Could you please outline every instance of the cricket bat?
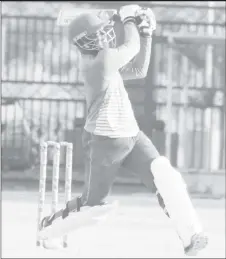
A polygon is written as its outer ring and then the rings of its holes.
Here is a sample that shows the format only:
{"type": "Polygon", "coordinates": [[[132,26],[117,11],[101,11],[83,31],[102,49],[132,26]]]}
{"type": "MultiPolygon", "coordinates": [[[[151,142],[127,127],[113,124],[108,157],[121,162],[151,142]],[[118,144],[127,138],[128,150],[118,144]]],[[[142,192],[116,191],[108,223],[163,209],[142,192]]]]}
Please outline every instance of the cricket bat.
{"type": "Polygon", "coordinates": [[[117,10],[115,9],[96,9],[80,8],[68,9],[64,8],[60,10],[60,11],[57,18],[57,25],[60,26],[69,26],[69,25],[72,21],[77,16],[84,13],[96,13],[101,17],[104,19],[109,20],[114,19],[115,15],[117,15],[117,10]]]}

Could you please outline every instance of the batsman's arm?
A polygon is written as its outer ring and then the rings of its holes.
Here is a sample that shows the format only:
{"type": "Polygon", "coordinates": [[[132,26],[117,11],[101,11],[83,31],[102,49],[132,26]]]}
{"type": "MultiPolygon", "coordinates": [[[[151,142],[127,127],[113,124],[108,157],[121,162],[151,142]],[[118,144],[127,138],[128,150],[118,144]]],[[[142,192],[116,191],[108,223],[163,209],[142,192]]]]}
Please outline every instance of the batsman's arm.
{"type": "MultiPolygon", "coordinates": [[[[114,74],[121,69],[133,59],[140,51],[140,37],[139,32],[137,26],[134,22],[130,21],[124,24],[125,31],[124,44],[123,44],[116,48],[107,48],[102,51],[101,51],[100,55],[103,62],[103,67],[104,73],[106,76],[110,76],[114,74]]],[[[137,74],[138,77],[139,75],[139,70],[140,69],[136,70],[137,74]]],[[[133,74],[135,71],[134,69],[133,74]]]]}
{"type": "Polygon", "coordinates": [[[151,36],[145,37],[140,36],[140,52],[135,56],[133,60],[132,60],[126,65],[120,69],[120,72],[123,78],[123,80],[130,80],[134,79],[145,78],[147,74],[148,69],[150,62],[151,52],[152,42],[152,38],[151,36]]]}

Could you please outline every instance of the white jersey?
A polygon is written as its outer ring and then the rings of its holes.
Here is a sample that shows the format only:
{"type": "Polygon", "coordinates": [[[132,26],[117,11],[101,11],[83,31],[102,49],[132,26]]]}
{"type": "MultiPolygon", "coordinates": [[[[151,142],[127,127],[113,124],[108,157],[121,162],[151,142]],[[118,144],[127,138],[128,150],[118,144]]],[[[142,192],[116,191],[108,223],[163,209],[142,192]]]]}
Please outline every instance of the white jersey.
{"type": "Polygon", "coordinates": [[[125,24],[125,43],[117,48],[108,48],[100,51],[95,59],[87,68],[84,72],[85,89],[86,93],[86,99],[88,108],[88,112],[85,126],[85,130],[91,133],[98,135],[106,136],[114,138],[123,137],[130,137],[135,136],[139,133],[139,128],[133,112],[132,106],[125,88],[123,80],[143,78],[146,75],[150,60],[151,48],[151,37],[144,38],[140,36],[136,26],[132,21],[125,24]]]}

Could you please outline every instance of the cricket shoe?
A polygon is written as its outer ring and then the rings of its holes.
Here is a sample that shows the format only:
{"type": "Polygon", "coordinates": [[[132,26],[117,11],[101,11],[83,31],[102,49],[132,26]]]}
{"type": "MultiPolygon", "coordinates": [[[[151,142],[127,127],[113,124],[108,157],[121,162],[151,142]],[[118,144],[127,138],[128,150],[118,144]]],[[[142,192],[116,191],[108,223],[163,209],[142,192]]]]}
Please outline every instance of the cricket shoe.
{"type": "Polygon", "coordinates": [[[208,242],[208,238],[206,234],[202,232],[197,234],[196,234],[192,236],[191,240],[191,244],[184,249],[186,255],[191,256],[196,256],[198,252],[205,248],[207,246],[208,242]]]}
{"type": "MultiPolygon", "coordinates": [[[[44,248],[53,250],[60,249],[63,247],[62,244],[62,240],[58,239],[51,239],[45,238],[43,239],[42,240],[42,244],[44,248]]],[[[41,221],[40,223],[39,230],[41,231],[47,227],[51,226],[53,224],[51,223],[55,224],[55,222],[53,223],[53,215],[44,217],[41,221]]]]}

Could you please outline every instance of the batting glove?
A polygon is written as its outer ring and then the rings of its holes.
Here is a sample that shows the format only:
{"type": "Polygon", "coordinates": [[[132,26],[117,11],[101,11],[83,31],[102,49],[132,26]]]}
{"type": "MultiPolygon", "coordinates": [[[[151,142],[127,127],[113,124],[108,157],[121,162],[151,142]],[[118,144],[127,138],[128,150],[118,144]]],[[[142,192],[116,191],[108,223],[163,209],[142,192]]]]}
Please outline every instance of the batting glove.
{"type": "Polygon", "coordinates": [[[126,6],[122,6],[119,11],[119,15],[121,18],[121,20],[124,24],[129,21],[133,21],[136,22],[135,19],[135,17],[138,12],[141,8],[139,5],[124,5],[126,6]]]}
{"type": "Polygon", "coordinates": [[[156,21],[155,16],[151,9],[149,8],[140,8],[136,13],[136,22],[140,31],[141,36],[146,37],[147,37],[151,36],[153,32],[156,28],[156,21]]]}

